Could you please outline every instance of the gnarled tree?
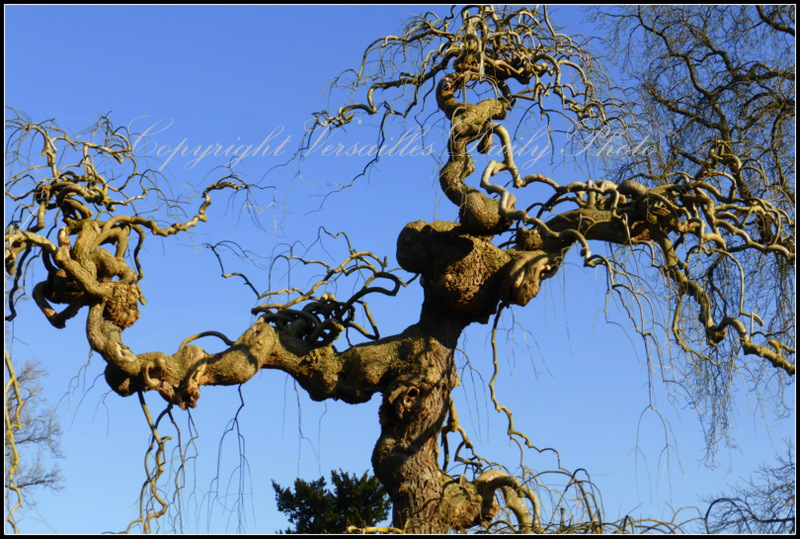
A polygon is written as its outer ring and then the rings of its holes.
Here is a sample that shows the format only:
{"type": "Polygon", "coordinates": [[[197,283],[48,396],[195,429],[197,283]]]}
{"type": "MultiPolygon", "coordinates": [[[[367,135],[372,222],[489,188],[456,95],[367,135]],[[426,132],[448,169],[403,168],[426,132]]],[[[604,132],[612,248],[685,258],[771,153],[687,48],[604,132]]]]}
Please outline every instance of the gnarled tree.
{"type": "MultiPolygon", "coordinates": [[[[712,73],[688,37],[679,45],[641,13],[636,24],[665,43],[668,51],[644,92],[650,92],[653,110],[636,110],[614,96],[583,45],[554,28],[545,9],[498,9],[481,6],[455,10],[444,19],[429,13],[410,22],[400,35],[378,39],[366,51],[360,68],[342,75],[361,98],[351,105],[316,115],[315,130],[347,126],[358,115],[378,115],[382,126],[394,117],[413,118],[430,103],[447,122],[447,156],[438,176],[443,195],[459,210],[456,221],[410,222],[397,236],[396,258],[402,269],[419,276],[424,295],[419,318],[399,334],[381,338],[376,329],[359,326],[355,316],[370,294],[394,295],[405,282],[379,256],[354,250],[310,289],[262,293],[265,300],[290,291],[291,301],[263,303],[252,310],[259,319],[235,340],[213,331],[183,339],[175,353],[133,351],[124,344],[123,332],[139,318],[141,268],[137,254],[149,236],[180,235],[204,220],[215,191],[247,192],[253,188],[232,174],[205,187],[196,214],[169,224],[138,209],[145,201],[173,211],[184,207],[161,190],[153,171],[139,169],[127,134],[103,122],[93,138],[76,140],[54,126],[16,117],[9,121],[12,163],[21,164],[6,183],[6,201],[15,207],[5,232],[5,262],[10,281],[8,308],[12,318],[30,264],[40,264],[48,274],[30,293],[51,324],[59,328],[86,307],[88,344],[106,360],[106,382],[121,396],[154,390],[180,408],[197,406],[201,386],[243,384],[262,368],[288,372],[314,400],[337,399],[357,405],[381,393],[380,433],[371,462],[394,504],[394,526],[416,532],[443,532],[490,524],[499,511],[496,496],[500,493],[523,531],[542,530],[536,492],[502,470],[485,470],[470,479],[449,477],[439,464],[439,440],[442,433],[460,431],[449,395],[458,382],[454,354],[463,330],[473,323],[486,323],[505,306],[527,306],[575,247],[586,266],[606,266],[612,287],[624,292],[632,275],[621,259],[597,254],[595,246],[605,244],[646,257],[673,295],[671,334],[692,365],[724,376],[755,361],[772,369],[779,380],[794,376],[794,329],[789,298],[794,263],[793,66],[743,63],[719,50],[708,53],[720,63],[712,73]],[[553,129],[565,123],[585,137],[625,122],[629,114],[655,113],[669,118],[675,128],[655,139],[655,150],[605,179],[576,178],[562,185],[541,171],[523,176],[516,162],[510,124],[534,112],[553,129]],[[348,299],[338,299],[324,287],[330,280],[357,272],[364,277],[364,286],[348,299]],[[191,342],[207,335],[222,338],[228,348],[212,354],[191,342]],[[334,342],[347,331],[357,331],[369,339],[365,343],[337,348],[334,342]],[[761,281],[773,295],[752,297],[751,277],[757,273],[774,276],[761,281]],[[44,161],[26,164],[22,147],[31,143],[44,161]],[[537,195],[523,204],[517,199],[529,191],[537,195]],[[665,86],[675,89],[676,95],[660,93],[665,86]]],[[[749,30],[786,41],[781,11],[760,9],[749,30]]],[[[697,394],[711,390],[698,383],[697,394]]]]}

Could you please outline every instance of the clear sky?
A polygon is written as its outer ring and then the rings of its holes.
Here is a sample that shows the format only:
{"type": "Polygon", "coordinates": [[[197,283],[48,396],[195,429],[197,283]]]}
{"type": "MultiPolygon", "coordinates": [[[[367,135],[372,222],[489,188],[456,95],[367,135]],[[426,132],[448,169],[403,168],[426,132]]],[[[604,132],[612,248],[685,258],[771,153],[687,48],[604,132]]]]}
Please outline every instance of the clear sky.
{"type": "MultiPolygon", "coordinates": [[[[396,235],[411,220],[453,219],[455,211],[436,189],[436,161],[432,156],[406,155],[386,159],[351,188],[322,200],[338,184],[348,184],[366,162],[362,159],[311,152],[298,176],[296,163],[279,169],[297,148],[312,113],[327,107],[326,83],[346,68],[357,67],[364,49],[373,39],[396,32],[419,7],[387,6],[300,7],[12,6],[5,7],[5,103],[39,121],[54,118],[61,127],[77,133],[105,113],[117,124],[146,135],[137,149],[153,158],[175,189],[188,191],[211,178],[224,159],[171,155],[176,148],[268,144],[275,150],[241,160],[234,168],[248,181],[266,186],[260,206],[261,229],[239,213],[241,200],[222,197],[191,235],[166,240],[150,239],[142,258],[146,276],[141,285],[148,302],[138,323],[124,334],[134,352],[157,350],[172,353],[185,337],[212,328],[235,338],[251,324],[256,297],[237,280],[224,280],[204,242],[234,239],[260,257],[262,267],[288,244],[311,246],[323,224],[330,232],[346,231],[354,247],[394,259],[396,235]]],[[[700,504],[700,496],[712,496],[785,451],[785,438],[794,439],[794,419],[761,419],[753,401],[740,391],[733,412],[735,447],[720,447],[715,468],[706,465],[702,428],[695,413],[657,381],[650,387],[646,354],[622,315],[611,306],[608,315],[619,324],[606,324],[605,274],[572,264],[546,284],[534,302],[504,318],[500,359],[499,398],[515,415],[515,426],[539,446],[556,448],[566,469],[586,468],[601,491],[608,519],[632,514],[670,518],[676,508],[700,504]]],[[[184,438],[197,432],[184,494],[183,531],[267,533],[286,528],[289,522],[276,510],[272,479],[287,487],[298,476],[311,481],[338,468],[359,474],[370,469],[370,454],[378,435],[378,396],[362,406],[311,402],[287,375],[264,371],[240,388],[203,388],[197,409],[173,414],[184,438]]],[[[111,392],[102,378],[103,360],[90,354],[83,332],[84,314],[69,322],[67,330],[54,330],[30,301],[5,333],[16,363],[37,359],[50,371],[44,387],[50,403],[58,404],[62,425],[64,490],[36,493],[37,507],[26,510],[19,529],[27,533],[95,533],[124,530],[135,517],[149,432],[136,397],[124,399],[111,392]]],[[[456,389],[461,420],[485,458],[515,468],[520,459],[505,435],[506,419],[494,410],[485,387],[492,375],[489,326],[475,326],[464,337],[460,388],[456,389]]],[[[422,293],[415,282],[394,301],[378,301],[373,311],[386,336],[416,321],[422,293]]],[[[578,7],[554,10],[553,20],[570,31],[590,32],[578,7]]],[[[285,287],[280,269],[272,276],[245,265],[261,289],[285,287]]],[[[538,471],[556,467],[554,457],[529,453],[525,463],[538,471]]],[[[374,142],[369,119],[348,131],[365,145],[374,142]]],[[[342,252],[342,242],[328,240],[311,253],[330,254],[332,264],[342,252]]],[[[578,172],[567,164],[555,172],[542,160],[542,172],[562,180],[578,172]]],[[[426,139],[440,155],[446,141],[433,130],[426,139]]],[[[155,414],[165,405],[158,395],[146,395],[155,414]]]]}

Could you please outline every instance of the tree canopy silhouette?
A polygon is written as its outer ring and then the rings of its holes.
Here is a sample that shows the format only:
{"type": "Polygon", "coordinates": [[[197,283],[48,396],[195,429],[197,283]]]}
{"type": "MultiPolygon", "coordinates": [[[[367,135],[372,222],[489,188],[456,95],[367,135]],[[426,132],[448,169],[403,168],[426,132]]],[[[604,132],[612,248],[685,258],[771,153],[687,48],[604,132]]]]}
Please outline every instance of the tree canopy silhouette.
{"type": "Polygon", "coordinates": [[[386,491],[375,477],[366,472],[360,477],[354,474],[333,470],[331,476],[332,492],[326,488],[325,477],[309,482],[299,479],[295,481],[294,488],[284,488],[272,481],[279,510],[287,515],[296,528],[285,530],[285,533],[345,533],[351,526],[359,528],[372,527],[389,516],[390,504],[386,491]]]}

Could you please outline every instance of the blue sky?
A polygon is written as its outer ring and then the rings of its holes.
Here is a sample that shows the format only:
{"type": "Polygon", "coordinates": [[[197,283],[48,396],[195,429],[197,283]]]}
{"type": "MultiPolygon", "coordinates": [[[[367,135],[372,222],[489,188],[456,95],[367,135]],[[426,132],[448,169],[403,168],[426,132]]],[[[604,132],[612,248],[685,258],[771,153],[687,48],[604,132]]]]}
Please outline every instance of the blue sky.
{"type": "MultiPolygon", "coordinates": [[[[323,199],[338,184],[346,184],[365,166],[362,158],[311,153],[298,174],[297,163],[278,168],[297,148],[312,113],[327,107],[326,83],[344,69],[358,66],[364,48],[375,38],[396,32],[418,6],[300,7],[14,6],[5,7],[5,103],[38,121],[54,117],[62,128],[79,132],[105,113],[117,124],[145,134],[138,147],[160,168],[176,148],[269,144],[274,150],[243,159],[234,168],[244,179],[264,186],[260,229],[223,196],[210,212],[210,220],[185,237],[150,241],[142,258],[147,278],[140,284],[148,301],[137,324],[124,334],[134,352],[157,350],[171,353],[185,337],[211,328],[236,337],[250,325],[255,297],[238,281],[221,279],[214,257],[201,244],[234,238],[259,256],[262,266],[291,242],[312,246],[322,225],[332,232],[346,231],[354,247],[394,259],[396,235],[411,220],[453,219],[455,211],[436,189],[436,161],[432,156],[404,155],[383,160],[351,188],[323,199]]],[[[534,302],[502,320],[504,344],[500,349],[498,389],[501,402],[515,413],[515,426],[539,446],[556,448],[566,469],[586,468],[600,489],[609,519],[629,513],[668,518],[676,508],[699,504],[699,497],[716,494],[784,451],[784,438],[794,439],[794,419],[761,418],[756,402],[740,391],[734,409],[735,447],[721,447],[714,469],[704,465],[703,433],[694,411],[671,398],[670,388],[649,380],[647,356],[623,315],[605,303],[605,274],[572,264],[548,282],[534,302]],[[606,324],[606,314],[620,324],[606,324]]],[[[378,396],[361,406],[313,402],[283,373],[263,372],[240,388],[205,388],[190,420],[199,435],[184,498],[183,531],[272,533],[289,525],[276,508],[271,480],[287,486],[298,476],[311,480],[339,468],[359,474],[369,469],[371,450],[378,436],[378,396]]],[[[27,510],[19,528],[26,533],[95,533],[124,530],[135,517],[149,433],[136,397],[124,399],[109,391],[102,378],[102,359],[91,355],[83,335],[83,315],[56,331],[29,302],[6,332],[16,363],[37,359],[51,372],[44,384],[48,399],[58,405],[64,430],[63,491],[37,493],[37,507],[27,510]]],[[[485,458],[514,468],[520,459],[505,435],[506,418],[494,411],[485,385],[491,377],[490,327],[475,326],[463,338],[462,386],[456,390],[461,420],[485,458]]],[[[175,189],[189,191],[209,180],[226,159],[175,154],[161,171],[175,189]]],[[[386,336],[416,321],[422,294],[415,282],[392,301],[378,299],[373,310],[386,336]]],[[[580,8],[565,8],[552,14],[556,23],[587,34],[580,8]]],[[[370,118],[346,132],[358,144],[374,143],[370,118]]],[[[562,179],[578,173],[572,163],[542,164],[544,173],[562,179]]],[[[556,467],[552,456],[528,452],[525,464],[539,471],[556,467]]],[[[283,286],[280,267],[271,280],[252,266],[248,270],[261,288],[283,286]]],[[[343,251],[342,241],[327,240],[312,253],[330,255],[333,263],[343,251]]],[[[439,154],[446,142],[435,126],[425,139],[439,154]]],[[[174,415],[184,437],[190,433],[185,412],[174,415]]],[[[146,396],[155,414],[164,404],[157,395],[146,396]]]]}

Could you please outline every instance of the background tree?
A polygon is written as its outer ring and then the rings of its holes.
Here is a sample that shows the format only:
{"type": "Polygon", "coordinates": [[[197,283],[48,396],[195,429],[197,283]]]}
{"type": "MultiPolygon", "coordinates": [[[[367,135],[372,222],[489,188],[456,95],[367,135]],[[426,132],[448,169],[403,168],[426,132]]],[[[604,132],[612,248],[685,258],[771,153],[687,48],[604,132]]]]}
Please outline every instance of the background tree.
{"type": "Polygon", "coordinates": [[[41,387],[39,381],[46,373],[35,364],[27,363],[19,373],[15,371],[9,353],[5,350],[4,435],[4,457],[5,467],[4,497],[6,510],[6,520],[16,534],[17,531],[18,511],[35,505],[34,491],[38,486],[59,491],[63,480],[58,466],[52,463],[53,459],[61,456],[60,447],[61,428],[54,408],[41,398],[41,387]]]}
{"type": "Polygon", "coordinates": [[[721,534],[794,534],[796,525],[796,457],[791,446],[785,456],[778,456],[776,465],[764,466],[743,486],[736,486],[731,494],[722,494],[711,502],[705,514],[705,522],[708,533],[721,534]]]}
{"type": "Polygon", "coordinates": [[[296,528],[285,530],[285,533],[344,533],[352,526],[359,528],[371,527],[387,518],[390,508],[390,504],[386,491],[377,479],[366,472],[359,478],[356,474],[332,470],[331,475],[332,492],[327,488],[324,476],[310,483],[298,478],[295,482],[294,488],[284,488],[272,481],[279,510],[287,515],[296,528]]]}
{"type": "MultiPolygon", "coordinates": [[[[761,386],[781,388],[794,374],[793,317],[787,315],[786,292],[794,261],[794,211],[785,193],[794,189],[793,171],[781,177],[761,173],[759,158],[771,159],[782,147],[750,157],[729,138],[687,157],[669,135],[658,137],[657,151],[687,158],[677,169],[669,158],[646,160],[646,174],[635,160],[611,181],[577,178],[561,183],[539,172],[522,176],[509,129],[534,114],[551,130],[568,129],[585,141],[614,126],[625,127],[632,107],[609,93],[610,85],[580,42],[557,31],[544,9],[499,9],[483,6],[415,17],[399,35],[378,39],[366,51],[360,69],[344,73],[337,82],[358,92],[349,106],[318,114],[310,136],[351,124],[358,114],[379,117],[378,148],[392,120],[422,121],[432,108],[447,127],[447,155],[438,175],[440,191],[458,213],[452,221],[412,221],[398,234],[396,258],[402,268],[419,279],[424,295],[419,319],[394,336],[382,337],[365,301],[377,295],[393,296],[408,282],[380,256],[352,248],[339,266],[290,254],[278,258],[322,269],[322,277],[306,287],[260,292],[245,278],[259,296],[255,323],[236,340],[212,330],[184,338],[175,353],[135,353],[123,342],[122,333],[138,320],[143,272],[138,255],[148,239],[182,234],[207,218],[207,210],[217,190],[249,197],[256,188],[231,173],[203,187],[198,207],[183,215],[187,201],[173,196],[157,173],[138,166],[129,135],[103,119],[88,137],[74,137],[49,122],[35,123],[19,115],[8,121],[11,171],[5,194],[14,210],[7,219],[5,250],[10,319],[23,292],[28,290],[45,317],[58,329],[87,307],[86,335],[92,349],[106,361],[106,383],[122,397],[154,390],[173,407],[196,407],[202,386],[243,384],[261,369],[278,369],[289,374],[312,399],[361,403],[381,394],[380,436],[372,456],[373,469],[393,500],[393,525],[413,532],[436,532],[495,525],[506,507],[522,532],[564,529],[556,517],[563,495],[543,514],[543,476],[524,469],[519,478],[475,454],[450,397],[458,379],[454,356],[463,332],[470,324],[493,322],[494,365],[497,369],[496,334],[500,311],[528,304],[571,255],[585,266],[606,268],[611,291],[631,296],[636,308],[668,291],[671,310],[664,320],[646,307],[634,318],[665,324],[677,347],[671,348],[652,338],[653,327],[636,324],[654,354],[676,352],[692,377],[684,380],[694,397],[706,396],[716,409],[725,407],[727,376],[738,370],[768,374],[752,379],[761,386]],[[765,186],[778,181],[778,189],[765,188],[763,198],[735,163],[740,154],[765,186]],[[771,272],[780,279],[764,280],[771,295],[751,293],[752,276],[771,272]],[[217,337],[227,348],[214,353],[191,343],[203,337],[217,337]],[[24,279],[33,266],[46,274],[31,290],[24,279]],[[359,281],[355,291],[342,295],[335,287],[347,278],[359,281]],[[451,459],[464,467],[458,478],[447,469],[451,459]],[[648,291],[648,269],[662,280],[648,291]],[[451,455],[447,435],[461,438],[451,455]],[[607,243],[622,250],[600,255],[607,243]],[[360,335],[363,342],[351,345],[350,337],[360,335]]],[[[606,526],[583,482],[561,469],[586,508],[583,529],[598,531],[606,526]]],[[[522,446],[535,447],[514,430],[509,411],[509,436],[522,446]]],[[[782,31],[763,20],[751,32],[782,31]]],[[[677,57],[691,68],[697,60],[680,52],[677,57]]],[[[793,89],[793,78],[785,73],[777,78],[793,89]]],[[[736,92],[733,97],[752,104],[750,95],[736,92]]]]}

